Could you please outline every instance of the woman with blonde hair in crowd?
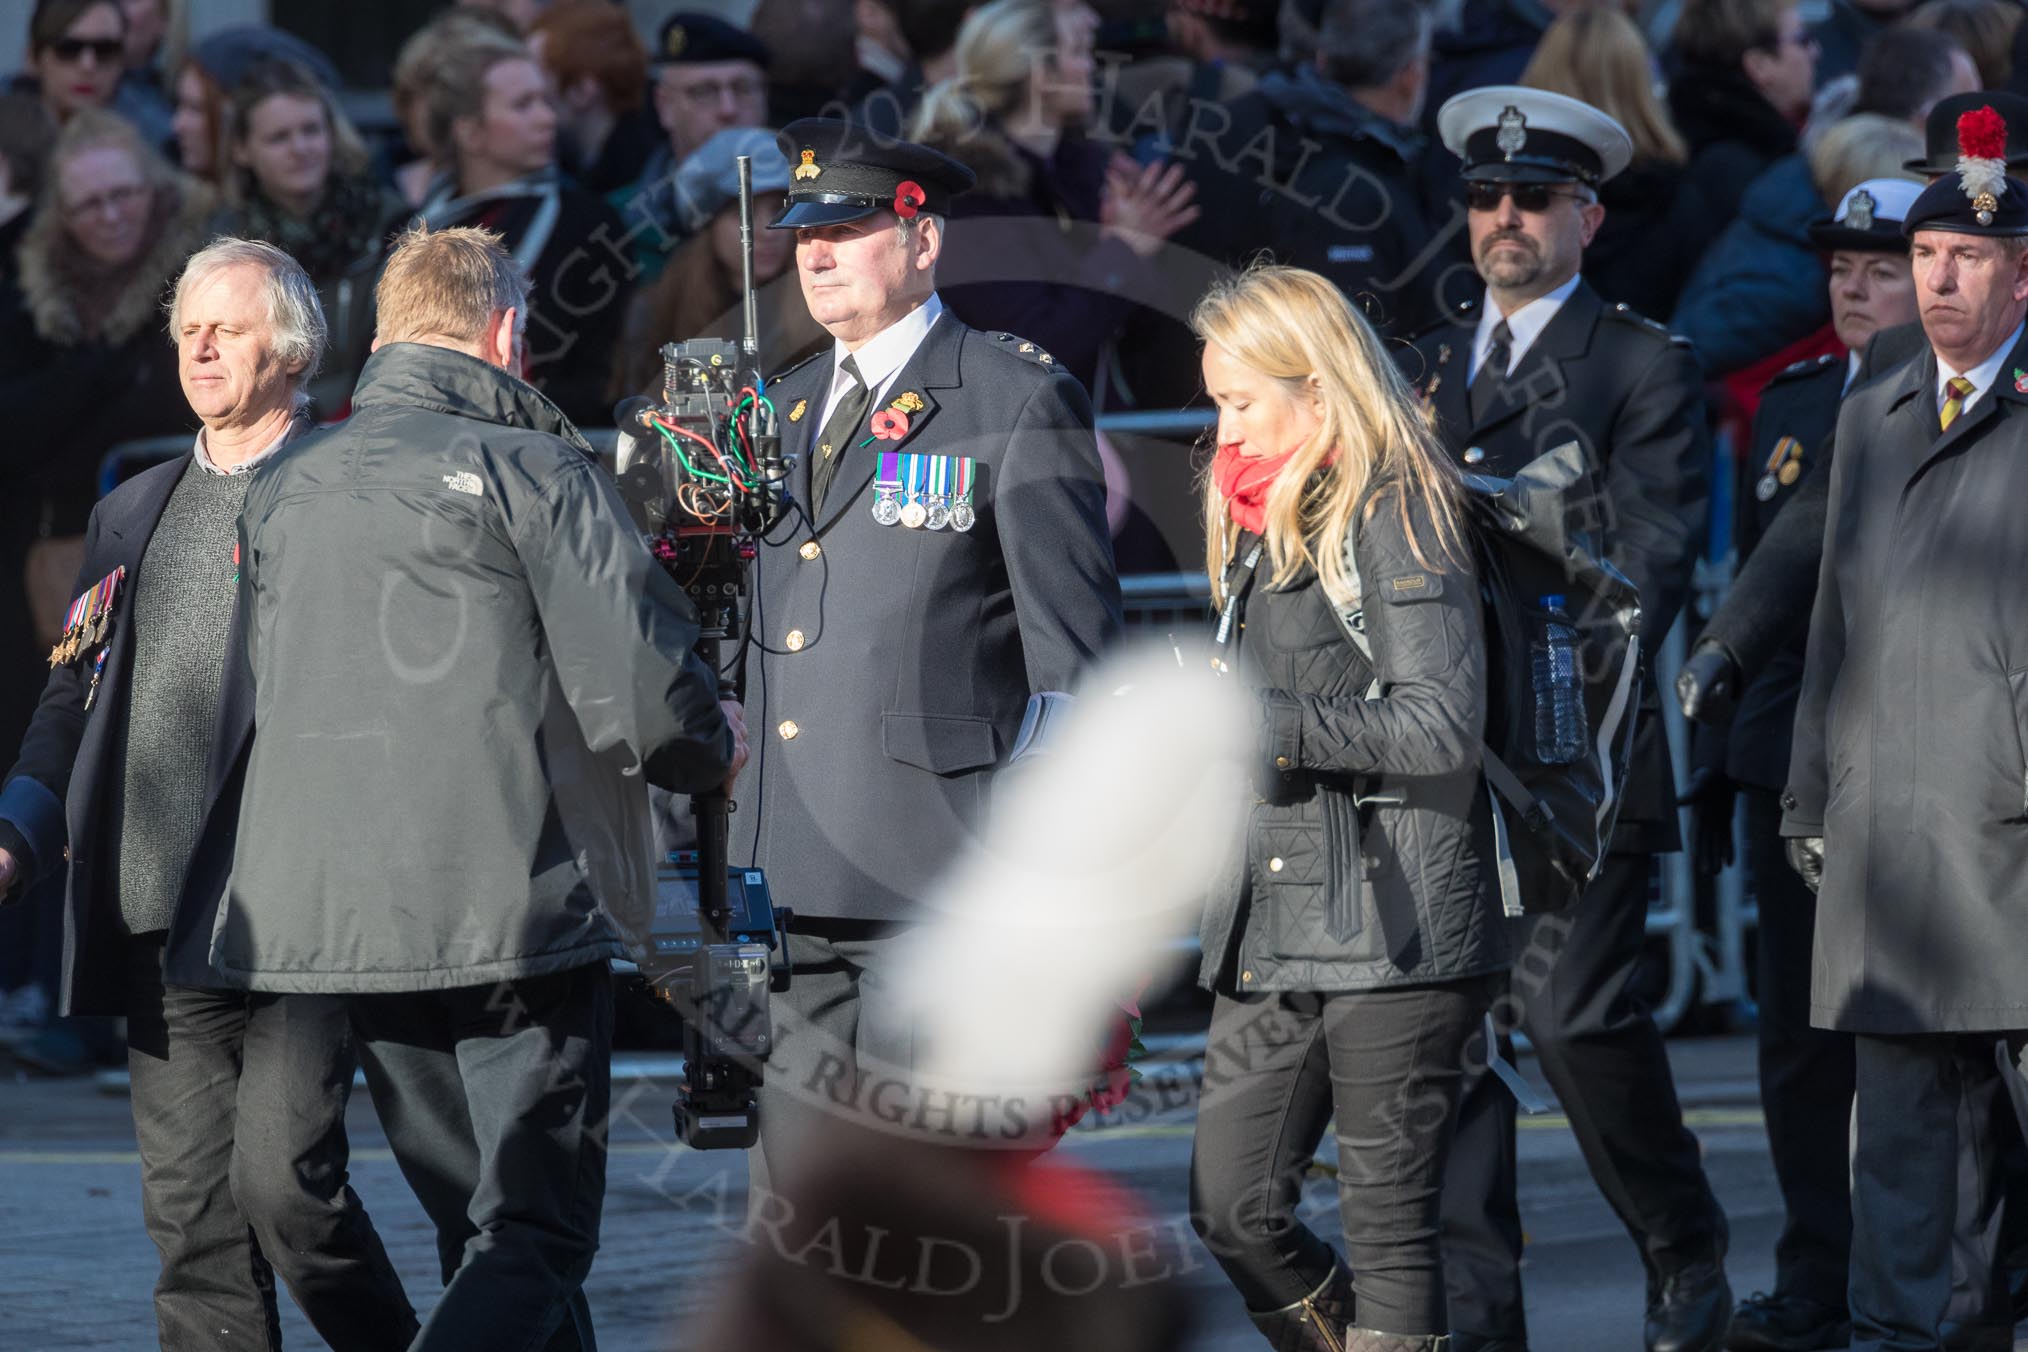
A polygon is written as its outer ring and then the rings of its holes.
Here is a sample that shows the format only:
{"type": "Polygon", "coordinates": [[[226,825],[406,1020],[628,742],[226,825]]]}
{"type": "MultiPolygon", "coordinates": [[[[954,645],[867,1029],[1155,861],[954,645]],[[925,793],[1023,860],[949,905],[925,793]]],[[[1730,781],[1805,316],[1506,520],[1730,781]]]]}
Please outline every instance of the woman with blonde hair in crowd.
{"type": "Polygon", "coordinates": [[[1375,332],[1325,277],[1288,267],[1258,267],[1212,290],[1194,312],[1206,387],[1218,411],[1218,449],[1203,491],[1219,666],[1255,694],[1261,744],[1241,866],[1214,890],[1203,919],[1201,981],[1215,996],[1192,1170],[1192,1219],[1265,1336],[1279,1349],[1422,1352],[1445,1346],[1447,1323],[1439,1241],[1440,1187],[1455,1125],[1465,1052],[1510,962],[1493,868],[1493,826],[1479,765],[1486,694],[1481,604],[1458,474],[1375,332]],[[1309,1159],[1334,1119],[1346,1263],[1296,1216],[1309,1159]]]}
{"type": "Polygon", "coordinates": [[[1179,166],[1141,166],[1084,138],[1093,115],[1093,50],[1088,8],[1042,0],[992,0],[966,17],[955,50],[957,73],[926,93],[910,136],[961,161],[978,176],[977,187],[952,202],[952,238],[963,241],[940,264],[939,293],[958,316],[974,328],[1009,331],[1034,342],[1092,390],[1103,350],[1134,309],[1131,293],[1149,294],[1153,260],[1168,238],[1196,218],[1195,191],[1179,166]]]}
{"type": "Polygon", "coordinates": [[[1577,98],[1612,116],[1629,133],[1635,152],[1629,167],[1600,186],[1597,198],[1608,210],[1599,231],[1585,251],[1584,278],[1609,303],[1624,303],[1645,316],[1665,320],[1674,310],[1681,290],[1720,226],[1687,173],[1688,149],[1658,94],[1655,59],[1639,27],[1616,4],[1594,3],[1564,12],[1544,34],[1521,78],[1521,84],[1577,98]]]}

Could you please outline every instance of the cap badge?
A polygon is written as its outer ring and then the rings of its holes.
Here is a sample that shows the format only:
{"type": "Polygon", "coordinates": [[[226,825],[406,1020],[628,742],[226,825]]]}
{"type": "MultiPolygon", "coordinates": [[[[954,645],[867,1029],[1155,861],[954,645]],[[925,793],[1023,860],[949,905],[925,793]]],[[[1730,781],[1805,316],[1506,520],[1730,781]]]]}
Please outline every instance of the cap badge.
{"type": "Polygon", "coordinates": [[[796,180],[813,180],[821,176],[822,170],[816,163],[816,151],[807,148],[801,151],[801,163],[794,169],[793,176],[796,180]]]}
{"type": "Polygon", "coordinates": [[[1526,119],[1516,106],[1508,105],[1499,117],[1496,145],[1506,159],[1511,160],[1514,155],[1524,149],[1526,142],[1526,119]]]}
{"type": "Polygon", "coordinates": [[[664,56],[672,60],[681,56],[687,46],[688,32],[682,25],[671,25],[664,37],[664,56]]]}
{"type": "Polygon", "coordinates": [[[1873,229],[1876,201],[1870,193],[1862,189],[1854,194],[1847,208],[1845,223],[1851,229],[1864,231],[1873,229]]]}
{"type": "Polygon", "coordinates": [[[2005,191],[2007,126],[2004,119],[1989,105],[1960,114],[1956,128],[1959,152],[1956,168],[1964,195],[1970,199],[1975,218],[1981,227],[1991,227],[2005,191]]]}

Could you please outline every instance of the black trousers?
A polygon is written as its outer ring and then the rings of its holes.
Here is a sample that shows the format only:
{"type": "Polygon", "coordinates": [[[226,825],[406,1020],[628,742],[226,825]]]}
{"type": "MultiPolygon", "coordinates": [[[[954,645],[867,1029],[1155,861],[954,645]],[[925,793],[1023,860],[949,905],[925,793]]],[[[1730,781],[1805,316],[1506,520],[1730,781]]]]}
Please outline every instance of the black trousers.
{"type": "Polygon", "coordinates": [[[1443,1267],[1439,1244],[1442,1181],[1450,1151],[1468,1039],[1479,1026],[1499,981],[1488,977],[1443,984],[1335,994],[1218,995],[1214,1003],[1191,1170],[1192,1224],[1252,1311],[1266,1312],[1295,1303],[1324,1284],[1338,1262],[1332,1247],[1298,1218],[1303,1177],[1328,1123],[1336,1122],[1340,1216],[1361,1328],[1408,1336],[1441,1335],[1447,1331],[1443,1267]]]}
{"type": "Polygon", "coordinates": [[[582,1286],[596,1252],[605,1181],[613,1013],[610,969],[603,961],[559,973],[444,991],[349,997],[352,1022],[369,1088],[398,1164],[436,1228],[445,1291],[413,1345],[413,1352],[535,1352],[590,1352],[596,1345],[582,1286]]]}
{"type": "Polygon", "coordinates": [[[1854,1352],[1937,1352],[1949,1333],[1951,1348],[2001,1352],[2013,1345],[1998,1251],[2005,1180],[2000,1156],[2015,1112],[1995,1049],[2000,1033],[1889,1036],[1859,1035],[1855,1038],[1856,1116],[1852,1203],[1853,1233],[1849,1295],[1854,1352]],[[1963,1317],[1966,1307],[1988,1310],[1983,1321],[1963,1317]],[[1976,1288],[1953,1299],[1954,1285],[1976,1288]]]}
{"type": "Polygon", "coordinates": [[[1782,813],[1777,792],[1750,787],[1743,790],[1747,808],[1747,852],[1758,898],[1758,1044],[1761,1097],[1772,1158],[1786,1213],[1776,1248],[1775,1294],[1808,1299],[1835,1311],[1845,1305],[1851,1236],[1849,1134],[1854,1081],[1854,1052],[1852,1035],[1810,1026],[1810,993],[1817,899],[1789,864],[1779,830],[1782,813]]]}
{"type": "Polygon", "coordinates": [[[162,1348],[176,1352],[267,1351],[281,1346],[274,1277],[278,1272],[313,1327],[338,1352],[398,1352],[416,1334],[416,1317],[364,1208],[347,1182],[348,1148],[344,1118],[355,1068],[344,1003],[331,997],[261,995],[164,986],[162,934],[136,937],[128,946],[129,1058],[132,1106],[141,1161],[143,1221],[163,1260],[154,1301],[162,1348]]]}
{"type": "MultiPolygon", "coordinates": [[[[1507,996],[1496,1002],[1496,1024],[1526,1031],[1600,1190],[1639,1247],[1652,1287],[1667,1273],[1725,1252],[1725,1218],[1703,1172],[1697,1140],[1685,1127],[1660,1032],[1631,985],[1645,933],[1649,858],[1612,854],[1591,888],[1569,912],[1512,920],[1515,960],[1507,996]]],[[[1526,1340],[1520,1265],[1523,1241],[1516,1191],[1515,1101],[1475,1048],[1463,1093],[1457,1136],[1442,1198],[1445,1270],[1452,1328],[1486,1337],[1526,1340]]]]}

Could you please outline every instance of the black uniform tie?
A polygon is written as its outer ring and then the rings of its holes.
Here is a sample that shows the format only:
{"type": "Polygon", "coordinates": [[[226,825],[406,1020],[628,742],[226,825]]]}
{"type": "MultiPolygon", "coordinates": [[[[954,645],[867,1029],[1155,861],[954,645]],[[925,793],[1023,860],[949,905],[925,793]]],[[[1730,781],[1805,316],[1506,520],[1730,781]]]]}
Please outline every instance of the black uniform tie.
{"type": "Polygon", "coordinates": [[[841,397],[812,451],[811,482],[813,515],[821,513],[827,491],[839,465],[855,441],[864,439],[872,394],[861,376],[854,357],[848,355],[838,367],[853,383],[841,397]]]}
{"type": "Polygon", "coordinates": [[[1510,363],[1512,334],[1504,317],[1495,325],[1487,354],[1469,389],[1471,414],[1476,422],[1492,407],[1505,385],[1507,372],[1510,363]]]}

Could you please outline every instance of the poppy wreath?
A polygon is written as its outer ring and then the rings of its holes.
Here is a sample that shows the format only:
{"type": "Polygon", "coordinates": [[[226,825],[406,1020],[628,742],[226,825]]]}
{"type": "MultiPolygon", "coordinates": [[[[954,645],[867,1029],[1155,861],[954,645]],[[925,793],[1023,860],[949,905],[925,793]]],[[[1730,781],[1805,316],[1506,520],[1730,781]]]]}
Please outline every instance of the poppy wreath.
{"type": "Polygon", "coordinates": [[[897,215],[904,219],[912,219],[917,216],[926,199],[925,191],[916,181],[908,180],[898,185],[893,203],[893,209],[897,215]]]}

